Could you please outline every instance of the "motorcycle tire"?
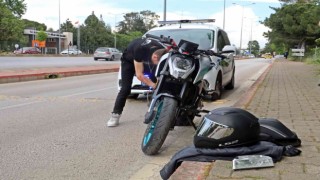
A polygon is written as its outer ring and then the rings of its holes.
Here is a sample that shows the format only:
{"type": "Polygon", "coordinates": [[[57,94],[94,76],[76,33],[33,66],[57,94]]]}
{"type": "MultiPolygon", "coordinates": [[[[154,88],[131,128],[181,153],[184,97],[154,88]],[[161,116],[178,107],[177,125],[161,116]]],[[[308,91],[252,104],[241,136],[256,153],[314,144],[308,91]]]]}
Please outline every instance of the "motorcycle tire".
{"type": "Polygon", "coordinates": [[[178,104],[177,100],[168,97],[164,97],[158,101],[155,108],[156,110],[154,116],[152,120],[148,125],[146,130],[144,134],[141,146],[142,151],[147,155],[153,155],[157,154],[164,142],[173,124],[175,119],[175,115],[178,104]]]}

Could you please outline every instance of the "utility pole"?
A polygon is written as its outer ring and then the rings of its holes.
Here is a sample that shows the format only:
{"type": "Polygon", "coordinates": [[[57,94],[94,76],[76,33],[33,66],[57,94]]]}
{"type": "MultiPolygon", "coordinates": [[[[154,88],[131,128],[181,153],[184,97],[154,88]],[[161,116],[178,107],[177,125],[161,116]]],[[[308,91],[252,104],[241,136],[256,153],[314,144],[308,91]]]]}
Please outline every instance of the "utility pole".
{"type": "Polygon", "coordinates": [[[166,0],[164,0],[164,16],[163,14],[164,18],[163,16],[163,21],[166,22],[166,0]]]}
{"type": "Polygon", "coordinates": [[[59,1],[59,36],[58,34],[59,37],[58,44],[59,42],[58,47],[58,54],[60,54],[61,48],[61,37],[60,36],[61,32],[60,28],[61,30],[61,26],[60,23],[61,25],[60,20],[60,0],[59,1]]]}
{"type": "MultiPolygon", "coordinates": [[[[80,49],[80,24],[78,25],[77,38],[77,51],[81,50],[80,49]]],[[[76,53],[79,54],[79,52],[76,53]]]]}
{"type": "Polygon", "coordinates": [[[242,7],[242,12],[241,21],[241,25],[240,40],[240,53],[242,57],[241,49],[242,51],[242,37],[243,25],[244,7],[246,6],[253,5],[256,3],[251,3],[246,5],[242,5],[235,3],[232,4],[237,5],[238,5],[242,7]]]}
{"type": "Polygon", "coordinates": [[[225,30],[225,12],[226,0],[224,0],[224,6],[223,19],[223,30],[225,30]]]}

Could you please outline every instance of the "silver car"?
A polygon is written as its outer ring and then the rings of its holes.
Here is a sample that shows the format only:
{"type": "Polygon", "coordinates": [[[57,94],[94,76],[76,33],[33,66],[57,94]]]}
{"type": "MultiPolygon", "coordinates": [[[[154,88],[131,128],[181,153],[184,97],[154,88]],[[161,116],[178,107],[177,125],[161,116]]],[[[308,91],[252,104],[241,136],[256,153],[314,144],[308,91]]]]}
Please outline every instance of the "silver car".
{"type": "Polygon", "coordinates": [[[122,52],[115,48],[105,47],[100,47],[96,49],[94,53],[94,60],[102,59],[113,61],[117,59],[120,59],[122,55],[122,52]]]}

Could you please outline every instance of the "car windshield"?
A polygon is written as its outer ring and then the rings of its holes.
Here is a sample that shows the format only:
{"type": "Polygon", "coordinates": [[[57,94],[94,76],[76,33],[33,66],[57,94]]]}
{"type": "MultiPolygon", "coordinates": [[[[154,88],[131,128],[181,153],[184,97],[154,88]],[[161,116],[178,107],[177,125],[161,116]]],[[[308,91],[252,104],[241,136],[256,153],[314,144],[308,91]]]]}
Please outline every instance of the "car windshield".
{"type": "Polygon", "coordinates": [[[214,46],[213,42],[214,38],[214,32],[213,30],[203,29],[166,29],[162,30],[156,30],[148,32],[150,34],[158,36],[162,35],[167,36],[169,36],[174,39],[174,40],[178,45],[181,39],[193,42],[199,44],[199,49],[209,49],[213,47],[214,46]]]}

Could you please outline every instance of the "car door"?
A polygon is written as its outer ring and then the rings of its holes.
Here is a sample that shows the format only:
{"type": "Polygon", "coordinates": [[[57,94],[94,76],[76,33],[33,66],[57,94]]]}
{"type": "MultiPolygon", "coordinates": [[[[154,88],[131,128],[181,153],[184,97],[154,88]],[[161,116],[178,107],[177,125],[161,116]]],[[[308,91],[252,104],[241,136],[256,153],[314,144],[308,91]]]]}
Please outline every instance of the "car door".
{"type": "Polygon", "coordinates": [[[122,58],[121,57],[120,51],[115,48],[113,48],[113,53],[115,54],[115,58],[118,59],[122,58]]]}
{"type": "MultiPolygon", "coordinates": [[[[232,76],[232,73],[234,60],[230,58],[226,58],[220,61],[220,63],[221,67],[223,71],[223,84],[224,86],[227,82],[228,83],[232,76]]],[[[223,49],[226,45],[230,45],[230,42],[227,35],[223,30],[219,30],[218,35],[217,41],[217,45],[218,51],[222,51],[223,49]]]]}

